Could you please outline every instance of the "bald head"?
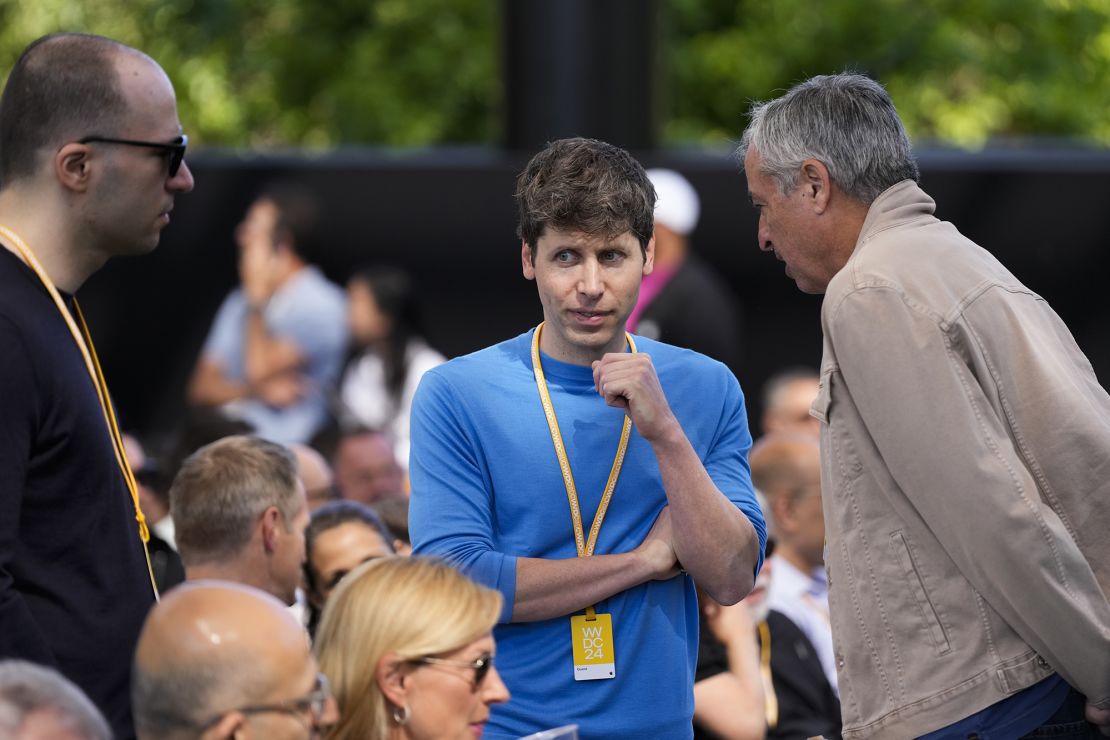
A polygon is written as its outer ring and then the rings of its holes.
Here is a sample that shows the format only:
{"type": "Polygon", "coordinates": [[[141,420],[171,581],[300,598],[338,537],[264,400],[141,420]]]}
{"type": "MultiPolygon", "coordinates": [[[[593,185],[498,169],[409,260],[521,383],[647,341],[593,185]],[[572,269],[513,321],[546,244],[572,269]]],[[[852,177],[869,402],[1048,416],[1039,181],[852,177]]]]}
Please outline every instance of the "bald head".
{"type": "Polygon", "coordinates": [[[140,738],[196,737],[198,726],[239,706],[269,702],[282,692],[282,684],[316,672],[305,632],[278,600],[259,590],[237,584],[204,581],[185,584],[169,592],[148,616],[137,646],[134,666],[133,699],[137,731],[140,738]]]}
{"type": "Polygon", "coordinates": [[[817,439],[811,435],[796,433],[778,433],[765,436],[752,448],[749,458],[754,485],[766,496],[772,517],[777,545],[776,553],[805,571],[823,564],[824,530],[821,491],[820,449],[817,439]]]}
{"type": "Polygon", "coordinates": [[[296,459],[299,478],[304,488],[310,513],[334,498],[334,477],[330,466],[322,455],[316,450],[306,445],[298,443],[288,444],[296,459]]]}
{"type": "Polygon", "coordinates": [[[26,48],[9,75],[0,105],[0,185],[4,186],[35,173],[42,152],[78,138],[94,134],[109,135],[128,112],[130,102],[121,87],[121,76],[138,68],[161,70],[156,63],[142,52],[110,39],[87,34],[63,33],[40,38],[26,48]]]}
{"type": "Polygon", "coordinates": [[[766,435],[751,450],[749,458],[754,485],[768,497],[782,493],[797,495],[805,493],[805,489],[820,481],[820,458],[819,443],[815,437],[800,433],[783,432],[766,435]]]}

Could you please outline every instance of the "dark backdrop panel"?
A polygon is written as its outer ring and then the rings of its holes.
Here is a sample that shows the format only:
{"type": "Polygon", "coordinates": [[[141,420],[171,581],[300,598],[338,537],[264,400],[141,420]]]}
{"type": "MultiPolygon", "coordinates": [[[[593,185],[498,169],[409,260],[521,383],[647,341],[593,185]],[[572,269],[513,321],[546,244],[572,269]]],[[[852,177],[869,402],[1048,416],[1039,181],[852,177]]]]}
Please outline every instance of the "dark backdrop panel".
{"type": "MultiPolygon", "coordinates": [[[[210,154],[190,157],[198,189],[179,200],[159,249],[148,257],[111,262],[80,291],[125,427],[158,438],[180,418],[185,383],[218,304],[236,281],[233,230],[256,190],[268,179],[294,177],[320,195],[325,215],[318,239],[310,247],[316,261],[338,282],[363,263],[384,262],[407,268],[416,276],[432,343],[450,356],[466,353],[524,330],[542,317],[533,286],[522,278],[512,196],[515,175],[528,157],[489,151],[437,151],[416,154],[342,153],[320,158],[295,157],[239,158],[210,154]]],[[[1110,209],[1107,204],[1110,153],[1009,151],[975,155],[926,152],[921,157],[923,184],[938,202],[938,214],[1000,257],[1021,280],[1048,299],[1067,322],[1105,384],[1110,377],[1110,297],[1102,284],[1110,266],[1110,209]]],[[[669,166],[686,173],[703,197],[703,217],[693,237],[694,248],[723,274],[735,290],[744,312],[744,356],[736,370],[757,418],[759,385],[772,373],[789,364],[817,365],[820,357],[819,297],[802,295],[783,274],[781,263],[756,248],[754,212],[748,204],[744,179],[728,155],[653,153],[639,157],[648,166],[669,166]]]]}

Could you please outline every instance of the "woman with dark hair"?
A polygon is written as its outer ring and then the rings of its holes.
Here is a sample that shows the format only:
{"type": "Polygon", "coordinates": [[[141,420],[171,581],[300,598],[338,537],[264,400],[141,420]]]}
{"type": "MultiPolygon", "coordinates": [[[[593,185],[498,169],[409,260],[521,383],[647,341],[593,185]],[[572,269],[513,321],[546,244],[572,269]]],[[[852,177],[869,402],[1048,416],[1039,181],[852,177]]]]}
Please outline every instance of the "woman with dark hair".
{"type": "Polygon", "coordinates": [[[426,344],[410,275],[402,270],[386,267],[371,267],[360,270],[349,281],[347,287],[352,350],[340,383],[340,420],[343,425],[383,429],[391,437],[398,462],[407,470],[409,450],[409,419],[413,395],[424,372],[443,362],[445,358],[426,344]]]}
{"type": "Polygon", "coordinates": [[[315,511],[305,532],[305,558],[304,569],[308,606],[308,631],[314,635],[325,605],[332,591],[345,576],[364,562],[375,559],[394,556],[393,537],[378,515],[365,505],[353,501],[339,500],[326,504],[315,511]]]}

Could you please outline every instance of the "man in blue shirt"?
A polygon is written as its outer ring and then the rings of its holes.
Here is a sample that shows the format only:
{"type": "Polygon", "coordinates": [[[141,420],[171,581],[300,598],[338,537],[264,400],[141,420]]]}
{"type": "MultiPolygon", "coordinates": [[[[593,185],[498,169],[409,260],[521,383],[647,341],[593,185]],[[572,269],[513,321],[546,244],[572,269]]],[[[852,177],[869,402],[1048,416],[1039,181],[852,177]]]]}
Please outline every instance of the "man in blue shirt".
{"type": "Polygon", "coordinates": [[[347,342],[346,301],[343,290],[328,280],[318,268],[308,263],[305,252],[316,223],[317,207],[312,195],[294,184],[279,183],[268,186],[254,201],[236,232],[239,252],[240,285],[227,296],[217,314],[189,384],[189,400],[196,405],[219,407],[227,416],[250,423],[259,436],[280,443],[307,442],[328,419],[327,391],[338,379],[347,342]]]}
{"type": "Polygon", "coordinates": [[[620,148],[586,138],[555,141],[533,158],[517,181],[523,275],[537,284],[545,323],[515,338],[436,368],[424,376],[413,406],[410,526],[416,553],[442,556],[505,596],[505,609],[496,633],[498,667],[514,695],[511,703],[494,708],[486,737],[513,738],[558,724],[577,723],[581,738],[690,738],[698,619],[694,581],[717,600],[732,604],[748,593],[761,563],[765,526],[750,483],[747,455],[751,442],[741,389],[726,367],[699,354],[624,333],[643,276],[652,271],[654,191],[641,166],[620,148]]]}

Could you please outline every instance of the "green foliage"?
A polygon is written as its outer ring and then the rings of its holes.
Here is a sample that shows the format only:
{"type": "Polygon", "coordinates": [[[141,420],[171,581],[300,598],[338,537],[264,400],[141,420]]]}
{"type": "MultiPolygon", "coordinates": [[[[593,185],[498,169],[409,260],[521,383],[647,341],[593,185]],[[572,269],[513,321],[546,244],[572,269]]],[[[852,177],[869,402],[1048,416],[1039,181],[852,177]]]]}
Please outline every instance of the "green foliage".
{"type": "Polygon", "coordinates": [[[180,115],[192,139],[198,144],[260,148],[287,146],[322,148],[343,144],[415,145],[493,141],[497,135],[500,87],[496,66],[497,6],[483,0],[228,0],[0,0],[0,68],[9,69],[22,48],[37,36],[60,30],[77,30],[107,35],[146,51],[161,63],[177,86],[180,115]]]}
{"type": "MultiPolygon", "coordinates": [[[[462,143],[493,144],[499,139],[502,92],[498,65],[501,3],[491,0],[0,0],[0,69],[10,68],[20,50],[36,36],[59,30],[81,30],[108,35],[145,50],[162,63],[177,86],[182,120],[196,144],[248,148],[300,147],[317,150],[342,144],[404,146],[462,143]]],[[[663,142],[718,145],[738,138],[751,100],[769,98],[806,76],[852,68],[871,74],[888,86],[914,138],[972,147],[998,137],[1054,136],[1110,144],[1110,0],[782,0],[662,0],[663,142]]]]}
{"type": "Polygon", "coordinates": [[[717,143],[736,139],[746,122],[746,112],[752,101],[769,98],[810,75],[853,69],[870,74],[888,87],[912,137],[969,147],[982,146],[989,138],[1041,136],[1066,137],[1110,144],[1110,0],[821,0],[670,0],[665,9],[666,40],[673,58],[667,88],[672,90],[665,139],[717,143]]]}

